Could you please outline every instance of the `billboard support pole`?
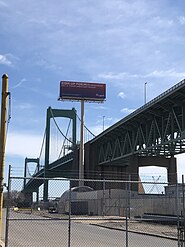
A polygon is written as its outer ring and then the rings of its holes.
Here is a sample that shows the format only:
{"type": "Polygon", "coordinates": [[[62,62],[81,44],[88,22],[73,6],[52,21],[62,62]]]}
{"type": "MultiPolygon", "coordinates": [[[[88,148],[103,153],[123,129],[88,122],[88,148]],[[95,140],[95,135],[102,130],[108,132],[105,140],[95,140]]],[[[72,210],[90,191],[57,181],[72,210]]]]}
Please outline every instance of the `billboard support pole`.
{"type": "Polygon", "coordinates": [[[82,99],[81,102],[81,125],[80,142],[80,147],[79,164],[79,186],[83,186],[84,184],[84,179],[83,181],[84,177],[84,99],[82,99]]]}
{"type": "Polygon", "coordinates": [[[79,179],[79,186],[83,186],[84,184],[84,168],[85,164],[84,147],[84,103],[85,101],[92,102],[99,102],[99,103],[104,101],[106,97],[106,84],[100,83],[79,82],[71,81],[60,81],[60,93],[59,100],[71,100],[80,101],[81,103],[81,124],[80,141],[79,160],[79,173],[78,171],[79,179]]]}

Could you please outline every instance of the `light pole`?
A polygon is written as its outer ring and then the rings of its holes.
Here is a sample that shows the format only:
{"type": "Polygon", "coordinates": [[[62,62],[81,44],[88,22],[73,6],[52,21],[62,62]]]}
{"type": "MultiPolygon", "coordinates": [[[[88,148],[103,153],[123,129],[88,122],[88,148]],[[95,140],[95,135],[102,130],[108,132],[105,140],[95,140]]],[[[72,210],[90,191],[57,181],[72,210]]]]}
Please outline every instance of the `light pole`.
{"type": "Polygon", "coordinates": [[[79,186],[83,186],[84,184],[84,101],[82,98],[81,103],[81,125],[80,142],[80,146],[79,163],[79,186]]]}
{"type": "Polygon", "coordinates": [[[103,116],[103,132],[104,130],[104,124],[105,116],[103,116]]]}
{"type": "Polygon", "coordinates": [[[146,104],[147,100],[147,82],[145,82],[144,87],[144,104],[146,104]]]}

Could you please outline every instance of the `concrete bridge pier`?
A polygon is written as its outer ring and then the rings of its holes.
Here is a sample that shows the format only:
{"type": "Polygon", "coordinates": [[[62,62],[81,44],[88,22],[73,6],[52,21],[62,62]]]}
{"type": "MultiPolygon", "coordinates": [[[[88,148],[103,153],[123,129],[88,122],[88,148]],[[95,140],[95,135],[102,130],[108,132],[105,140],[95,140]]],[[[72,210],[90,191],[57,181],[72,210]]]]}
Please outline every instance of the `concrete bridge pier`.
{"type": "MultiPolygon", "coordinates": [[[[167,175],[168,183],[169,185],[178,183],[177,182],[177,177],[176,158],[174,157],[168,158],[164,157],[144,156],[133,156],[129,158],[128,165],[126,171],[129,175],[130,173],[130,180],[133,181],[139,181],[139,167],[145,167],[152,166],[161,167],[165,167],[167,170],[167,175]]],[[[138,189],[138,185],[133,183],[131,186],[131,189],[137,191],[138,189]]]]}
{"type": "Polygon", "coordinates": [[[27,193],[21,193],[19,200],[20,200],[20,206],[22,202],[25,204],[21,206],[24,207],[31,207],[31,206],[33,202],[33,193],[31,192],[27,193]]]}
{"type": "Polygon", "coordinates": [[[176,158],[172,157],[169,159],[168,168],[167,166],[168,174],[168,183],[171,184],[177,184],[177,171],[176,158]]]}

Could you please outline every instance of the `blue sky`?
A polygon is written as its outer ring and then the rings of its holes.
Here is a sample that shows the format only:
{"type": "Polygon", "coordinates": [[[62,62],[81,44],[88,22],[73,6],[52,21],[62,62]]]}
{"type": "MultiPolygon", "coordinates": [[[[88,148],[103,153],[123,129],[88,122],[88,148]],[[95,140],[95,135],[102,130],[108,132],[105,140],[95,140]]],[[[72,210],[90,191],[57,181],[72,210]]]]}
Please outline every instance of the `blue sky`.
{"type": "MultiPolygon", "coordinates": [[[[79,102],[61,102],[57,101],[59,93],[59,80],[67,80],[97,82],[107,83],[107,101],[103,104],[85,103],[85,124],[93,133],[98,134],[102,129],[102,119],[105,115],[104,122],[106,127],[110,126],[139,107],[144,104],[144,85],[147,81],[147,102],[181,80],[185,78],[185,61],[184,57],[185,51],[185,2],[181,0],[131,0],[57,0],[34,0],[30,1],[16,0],[0,0],[0,74],[8,73],[9,79],[9,90],[12,96],[12,106],[11,121],[9,126],[6,152],[6,171],[9,164],[18,168],[22,176],[25,157],[38,157],[45,127],[46,110],[49,105],[54,108],[69,109],[75,106],[79,115],[80,106],[79,102]]],[[[184,158],[180,156],[178,170],[180,174],[184,173],[183,163],[184,158]]]]}

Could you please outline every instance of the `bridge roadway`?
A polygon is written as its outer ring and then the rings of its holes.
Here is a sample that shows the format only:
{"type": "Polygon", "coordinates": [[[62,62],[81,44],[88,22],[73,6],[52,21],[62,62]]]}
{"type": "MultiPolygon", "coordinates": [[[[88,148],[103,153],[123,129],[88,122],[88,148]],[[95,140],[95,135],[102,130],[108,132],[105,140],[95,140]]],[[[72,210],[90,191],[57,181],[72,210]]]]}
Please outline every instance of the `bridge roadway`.
{"type": "MultiPolygon", "coordinates": [[[[136,176],[131,179],[135,180],[138,175],[138,168],[141,166],[148,166],[153,165],[166,167],[168,170],[168,181],[174,184],[177,180],[176,175],[176,160],[174,156],[185,152],[185,80],[183,80],[138,109],[101,133],[89,142],[85,144],[85,163],[84,172],[85,178],[96,178],[99,173],[102,178],[117,179],[124,179],[122,174],[135,174],[136,176]],[[173,177],[169,176],[174,173],[173,177]]],[[[50,164],[47,171],[43,169],[32,177],[68,177],[72,178],[74,173],[78,174],[78,150],[75,151],[50,164]]],[[[35,191],[43,181],[36,182],[33,178],[25,185],[25,191],[35,191]]]]}
{"type": "MultiPolygon", "coordinates": [[[[73,157],[74,153],[72,152],[70,152],[70,153],[55,161],[49,165],[49,171],[48,169],[49,174],[49,178],[53,178],[60,177],[62,173],[62,177],[66,177],[68,178],[72,176],[71,173],[72,173],[73,157]]],[[[43,184],[43,179],[41,178],[45,178],[45,171],[43,167],[41,170],[40,170],[32,176],[26,184],[26,186],[23,191],[24,192],[28,193],[31,192],[37,192],[38,188],[43,184]]]]}

